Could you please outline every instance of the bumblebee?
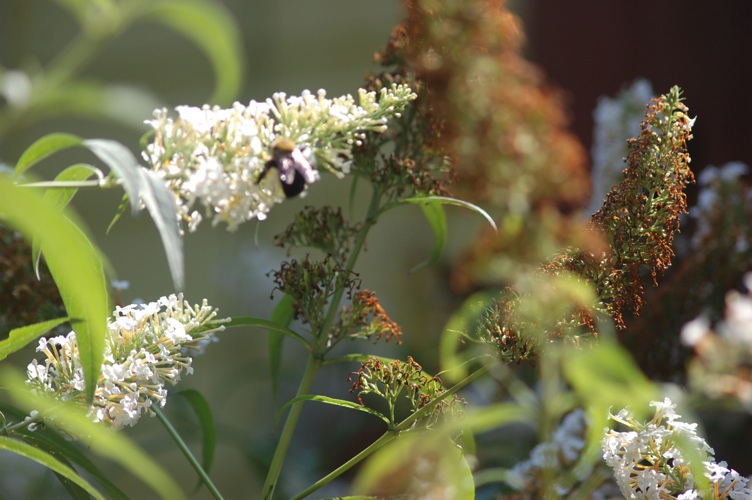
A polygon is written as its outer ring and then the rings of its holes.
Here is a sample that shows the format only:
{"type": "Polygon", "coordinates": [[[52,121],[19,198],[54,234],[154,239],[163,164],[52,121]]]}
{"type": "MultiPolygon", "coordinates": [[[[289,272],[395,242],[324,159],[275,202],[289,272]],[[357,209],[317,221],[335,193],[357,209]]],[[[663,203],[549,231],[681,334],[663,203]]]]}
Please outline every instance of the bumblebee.
{"type": "Polygon", "coordinates": [[[260,175],[257,182],[260,182],[267,174],[273,168],[277,170],[279,179],[284,193],[287,198],[298,196],[306,189],[307,185],[317,181],[319,177],[319,173],[306,159],[300,150],[296,146],[294,142],[286,138],[282,138],[276,140],[272,145],[272,159],[266,162],[264,169],[260,175]]]}

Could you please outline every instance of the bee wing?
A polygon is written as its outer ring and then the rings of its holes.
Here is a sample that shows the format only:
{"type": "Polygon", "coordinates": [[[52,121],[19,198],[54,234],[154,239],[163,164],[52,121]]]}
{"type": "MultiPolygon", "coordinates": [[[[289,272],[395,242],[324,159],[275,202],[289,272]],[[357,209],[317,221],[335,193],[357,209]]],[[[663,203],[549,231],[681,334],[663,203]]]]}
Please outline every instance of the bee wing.
{"type": "Polygon", "coordinates": [[[281,181],[288,185],[293,183],[295,179],[296,167],[294,159],[290,157],[286,156],[281,156],[275,162],[277,167],[279,171],[279,177],[281,181]]]}
{"type": "Polygon", "coordinates": [[[294,165],[297,172],[302,175],[305,180],[308,184],[315,182],[319,179],[319,172],[309,163],[300,150],[296,148],[291,154],[294,165]]]}

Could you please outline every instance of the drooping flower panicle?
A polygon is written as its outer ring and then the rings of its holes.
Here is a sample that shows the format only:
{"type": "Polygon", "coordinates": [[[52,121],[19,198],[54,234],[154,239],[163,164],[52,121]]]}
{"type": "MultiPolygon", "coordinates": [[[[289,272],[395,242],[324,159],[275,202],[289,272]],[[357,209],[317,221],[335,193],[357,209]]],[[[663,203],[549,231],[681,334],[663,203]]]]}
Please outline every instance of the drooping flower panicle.
{"type": "MultiPolygon", "coordinates": [[[[201,305],[188,305],[181,295],[172,294],[155,302],[117,307],[112,318],[108,322],[109,335],[106,341],[104,359],[97,384],[91,415],[94,420],[105,422],[116,428],[134,425],[143,414],[149,411],[152,404],[165,405],[167,393],[166,384],[175,385],[183,373],[193,373],[191,351],[201,351],[206,344],[211,341],[215,332],[225,329],[214,318],[218,312],[204,301],[201,305]]],[[[27,367],[28,382],[35,390],[62,400],[86,404],[83,373],[75,331],[66,335],[40,339],[37,351],[45,354],[46,359],[40,363],[35,359],[27,367]]]]}
{"type": "Polygon", "coordinates": [[[288,140],[297,146],[297,153],[314,167],[325,169],[340,178],[350,172],[354,147],[361,145],[367,132],[384,132],[389,119],[397,116],[416,96],[407,85],[394,85],[377,93],[359,89],[358,102],[350,95],[329,99],[323,89],[313,94],[305,90],[299,97],[278,93],[263,102],[251,101],[247,106],[236,102],[232,108],[178,106],[178,119],[170,118],[166,109],[158,109],[147,123],[154,129],[152,142],[146,146],[143,155],[150,167],[164,179],[176,197],[179,215],[188,225],[189,230],[194,230],[203,218],[194,205],[203,204],[214,225],[224,221],[234,231],[241,223],[254,218],[264,219],[272,206],[285,198],[277,178],[262,175],[272,157],[272,146],[280,139],[288,140]]]}
{"type": "Polygon", "coordinates": [[[628,410],[623,410],[610,417],[630,429],[624,432],[608,431],[602,442],[603,458],[613,470],[616,480],[625,499],[681,499],[686,500],[703,498],[740,500],[752,499],[752,490],[748,486],[748,480],[722,462],[715,463],[714,451],[703,438],[697,435],[697,424],[681,422],[681,416],[675,412],[675,404],[666,397],[663,402],[655,401],[650,404],[656,409],[653,419],[645,423],[637,422],[628,410]],[[689,446],[707,455],[703,463],[706,478],[710,481],[711,492],[700,492],[691,472],[685,450],[689,446]]]}

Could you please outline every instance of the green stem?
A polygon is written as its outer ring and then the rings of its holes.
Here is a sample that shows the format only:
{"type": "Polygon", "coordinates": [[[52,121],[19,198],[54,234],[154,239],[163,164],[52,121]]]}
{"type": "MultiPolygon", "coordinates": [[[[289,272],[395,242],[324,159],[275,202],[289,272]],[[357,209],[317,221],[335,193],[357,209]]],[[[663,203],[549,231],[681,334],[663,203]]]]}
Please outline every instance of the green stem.
{"type": "Polygon", "coordinates": [[[194,456],[180,435],[157,405],[153,405],[152,409],[191,465],[198,474],[215,499],[221,500],[223,497],[211,480],[209,476],[194,456]]]}
{"type": "MultiPolygon", "coordinates": [[[[306,369],[297,392],[296,397],[309,393],[316,374],[323,362],[323,350],[326,343],[326,333],[330,330],[334,322],[345,289],[341,287],[334,293],[321,329],[314,340],[306,369]]],[[[302,410],[302,401],[293,404],[287,417],[268,472],[262,491],[262,498],[268,500],[272,498],[293,435],[302,410]]],[[[374,187],[366,218],[353,246],[352,251],[345,265],[345,270],[349,272],[353,268],[371,227],[375,224],[381,198],[381,192],[378,188],[374,187]]]]}
{"type": "Polygon", "coordinates": [[[370,445],[339,467],[326,476],[322,478],[294,497],[294,499],[301,499],[329,483],[391,441],[397,438],[402,434],[409,431],[415,421],[434,409],[434,407],[446,398],[452,396],[460,390],[479,378],[488,373],[492,365],[491,363],[487,363],[477,370],[456,384],[445,392],[439,397],[430,402],[385,433],[370,445]]]}
{"type": "Polygon", "coordinates": [[[332,472],[293,497],[292,500],[298,500],[304,498],[330,482],[373,453],[398,437],[400,433],[397,431],[387,431],[369,446],[332,472]]]}
{"type": "MultiPolygon", "coordinates": [[[[293,404],[287,417],[268,472],[262,491],[262,498],[267,500],[272,498],[286,455],[299,419],[303,406],[300,402],[293,404]]],[[[312,352],[302,379],[296,396],[298,396],[309,393],[316,374],[321,365],[321,360],[316,358],[312,352]]]]}

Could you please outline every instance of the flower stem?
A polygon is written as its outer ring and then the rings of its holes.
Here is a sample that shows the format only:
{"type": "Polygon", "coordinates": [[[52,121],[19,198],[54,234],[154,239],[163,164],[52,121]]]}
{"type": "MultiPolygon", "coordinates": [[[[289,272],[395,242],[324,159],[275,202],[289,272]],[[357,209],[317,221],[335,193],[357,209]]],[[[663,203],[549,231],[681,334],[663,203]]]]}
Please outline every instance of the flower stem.
{"type": "Polygon", "coordinates": [[[451,396],[474,381],[486,374],[491,369],[491,363],[486,363],[477,370],[453,386],[441,395],[430,402],[391,429],[386,432],[370,445],[346,462],[326,476],[320,479],[303,491],[294,496],[293,500],[301,499],[312,493],[332,481],[391,441],[397,439],[400,435],[410,431],[410,428],[417,419],[429,412],[438,404],[447,397],[451,396]]]}
{"type": "Polygon", "coordinates": [[[221,500],[223,497],[211,480],[208,474],[194,456],[180,435],[157,405],[152,405],[152,409],[191,465],[198,474],[215,499],[221,500]]]}
{"type": "MultiPolygon", "coordinates": [[[[306,369],[295,397],[309,393],[316,374],[323,362],[323,356],[327,338],[326,334],[333,325],[340,302],[344,293],[344,288],[340,287],[333,295],[322,327],[314,341],[306,369]]],[[[268,500],[272,498],[289,446],[302,410],[302,401],[293,404],[287,417],[268,472],[262,491],[262,499],[268,500]]],[[[366,218],[353,246],[352,251],[344,267],[348,271],[352,270],[370,229],[375,224],[381,198],[381,192],[378,188],[374,187],[366,218]]]]}
{"type": "Polygon", "coordinates": [[[294,496],[291,500],[298,500],[303,498],[324,486],[376,451],[397,438],[401,432],[398,431],[387,431],[375,441],[345,463],[301,492],[294,496]]]}
{"type": "MultiPolygon", "coordinates": [[[[289,446],[302,410],[303,405],[300,402],[293,404],[287,417],[268,472],[262,491],[262,498],[267,500],[272,498],[289,446]]],[[[316,374],[321,364],[321,360],[316,358],[312,352],[302,379],[296,396],[308,394],[313,383],[316,374]]]]}

